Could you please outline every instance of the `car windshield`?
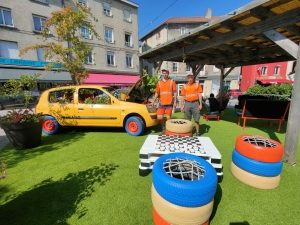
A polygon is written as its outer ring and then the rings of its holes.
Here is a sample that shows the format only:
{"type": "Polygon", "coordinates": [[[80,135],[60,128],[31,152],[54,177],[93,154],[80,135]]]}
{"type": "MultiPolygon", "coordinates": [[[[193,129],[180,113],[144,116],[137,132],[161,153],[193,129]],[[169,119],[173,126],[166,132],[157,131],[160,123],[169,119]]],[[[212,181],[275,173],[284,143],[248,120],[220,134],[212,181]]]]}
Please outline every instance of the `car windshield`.
{"type": "Polygon", "coordinates": [[[120,100],[120,90],[119,89],[115,89],[112,87],[103,87],[103,89],[107,91],[116,98],[120,100]]]}

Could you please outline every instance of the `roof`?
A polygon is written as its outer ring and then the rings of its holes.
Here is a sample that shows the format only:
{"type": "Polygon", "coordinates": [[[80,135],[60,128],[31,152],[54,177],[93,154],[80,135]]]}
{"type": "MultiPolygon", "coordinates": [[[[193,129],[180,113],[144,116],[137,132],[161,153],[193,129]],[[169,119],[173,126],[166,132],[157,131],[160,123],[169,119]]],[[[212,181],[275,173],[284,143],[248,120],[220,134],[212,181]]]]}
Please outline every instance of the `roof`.
{"type": "Polygon", "coordinates": [[[152,30],[140,38],[138,39],[140,40],[144,39],[144,38],[155,30],[162,26],[166,24],[173,23],[206,23],[212,20],[219,18],[219,16],[214,16],[210,19],[206,18],[202,16],[203,17],[198,16],[195,16],[191,17],[175,17],[169,18],[156,27],[152,30]]]}
{"type": "Polygon", "coordinates": [[[186,62],[199,65],[203,64],[218,65],[222,65],[225,67],[233,67],[266,63],[295,60],[300,39],[300,1],[296,0],[256,0],[246,5],[223,16],[202,25],[178,37],[161,44],[140,54],[140,59],[146,59],[150,62],[170,61],[177,62],[186,62]]]}
{"type": "Polygon", "coordinates": [[[210,18],[201,17],[199,16],[195,16],[193,17],[177,17],[169,18],[163,22],[163,24],[170,23],[199,23],[203,22],[205,23],[215,19],[219,18],[219,16],[213,16],[210,20],[210,18]]]}
{"type": "Polygon", "coordinates": [[[138,4],[129,0],[121,0],[121,1],[130,5],[138,8],[140,6],[138,4]]]}

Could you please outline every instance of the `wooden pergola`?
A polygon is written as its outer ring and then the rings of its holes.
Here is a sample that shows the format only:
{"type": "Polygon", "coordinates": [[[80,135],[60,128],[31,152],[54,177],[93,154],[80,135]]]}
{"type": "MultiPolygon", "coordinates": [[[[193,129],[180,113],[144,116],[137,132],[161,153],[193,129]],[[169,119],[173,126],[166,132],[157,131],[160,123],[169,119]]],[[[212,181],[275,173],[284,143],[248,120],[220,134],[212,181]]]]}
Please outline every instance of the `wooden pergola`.
{"type": "MultiPolygon", "coordinates": [[[[234,67],[248,65],[296,60],[300,59],[299,47],[300,35],[300,0],[256,0],[215,20],[209,22],[191,31],[140,54],[140,59],[147,59],[149,63],[154,63],[157,71],[163,61],[184,62],[188,64],[192,69],[194,75],[198,74],[204,65],[215,65],[221,70],[220,81],[220,93],[223,93],[223,82],[225,77],[231,72],[234,67]],[[225,74],[224,68],[230,68],[225,74]]],[[[286,135],[284,156],[283,160],[293,165],[296,163],[296,154],[298,143],[299,132],[300,88],[300,68],[298,65],[296,70],[286,135]]]]}

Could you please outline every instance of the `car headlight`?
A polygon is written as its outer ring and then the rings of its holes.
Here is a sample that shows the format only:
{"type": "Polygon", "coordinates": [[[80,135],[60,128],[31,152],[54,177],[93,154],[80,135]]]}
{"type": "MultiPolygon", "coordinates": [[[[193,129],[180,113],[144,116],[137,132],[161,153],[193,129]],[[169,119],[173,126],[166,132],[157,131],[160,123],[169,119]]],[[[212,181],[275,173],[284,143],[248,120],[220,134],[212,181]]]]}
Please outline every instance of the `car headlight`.
{"type": "Polygon", "coordinates": [[[155,113],[156,111],[156,107],[151,107],[153,106],[146,105],[147,109],[149,113],[155,113]]]}

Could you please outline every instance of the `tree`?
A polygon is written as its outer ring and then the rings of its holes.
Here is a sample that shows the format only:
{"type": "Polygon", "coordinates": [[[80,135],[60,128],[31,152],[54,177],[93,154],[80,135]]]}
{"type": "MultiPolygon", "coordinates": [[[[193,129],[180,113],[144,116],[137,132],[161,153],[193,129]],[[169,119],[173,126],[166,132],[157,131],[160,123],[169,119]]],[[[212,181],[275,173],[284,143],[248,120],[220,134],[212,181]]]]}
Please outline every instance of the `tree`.
{"type": "Polygon", "coordinates": [[[63,9],[52,12],[50,17],[46,21],[43,26],[43,29],[41,33],[41,37],[44,43],[42,44],[36,44],[25,48],[20,51],[20,56],[30,50],[35,50],[38,48],[43,48],[44,52],[44,57],[46,61],[51,61],[51,63],[45,65],[45,71],[47,72],[51,70],[54,66],[59,64],[60,66],[57,72],[60,72],[66,70],[69,72],[73,82],[76,85],[81,83],[82,79],[88,75],[84,65],[85,60],[91,53],[92,46],[89,46],[88,43],[81,41],[80,29],[83,27],[87,27],[91,35],[100,40],[99,36],[94,27],[89,20],[98,21],[86,7],[81,5],[76,0],[72,0],[78,9],[79,10],[73,10],[71,5],[67,4],[63,9]],[[50,28],[54,28],[54,34],[58,37],[58,42],[48,42],[50,34],[50,28]]]}

